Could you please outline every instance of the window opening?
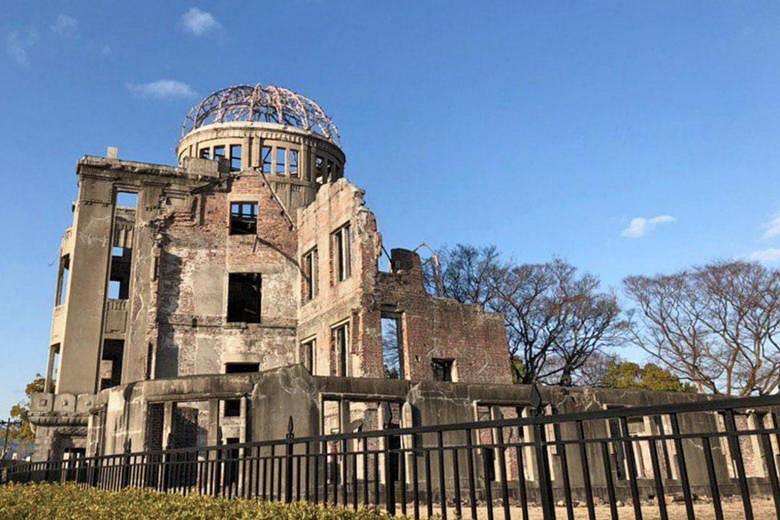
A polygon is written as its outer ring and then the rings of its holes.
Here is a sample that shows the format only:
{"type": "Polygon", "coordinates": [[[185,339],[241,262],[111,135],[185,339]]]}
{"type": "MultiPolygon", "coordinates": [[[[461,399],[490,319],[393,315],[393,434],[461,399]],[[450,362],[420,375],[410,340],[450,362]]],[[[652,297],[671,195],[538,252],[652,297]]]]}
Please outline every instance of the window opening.
{"type": "Polygon", "coordinates": [[[304,300],[309,301],[316,297],[318,292],[318,256],[317,249],[315,248],[304,255],[303,261],[304,287],[304,300]]]}
{"type": "Polygon", "coordinates": [[[121,293],[121,282],[118,280],[110,280],[108,290],[108,299],[114,300],[123,299],[120,297],[121,293]]]}
{"type": "Polygon", "coordinates": [[[302,361],[305,368],[313,375],[315,371],[314,359],[314,355],[316,346],[316,339],[312,339],[302,343],[302,361]]]}
{"type": "Polygon", "coordinates": [[[230,170],[235,172],[241,170],[242,149],[242,145],[230,145],[230,161],[231,163],[230,170]]]}
{"type": "Polygon", "coordinates": [[[338,281],[342,281],[350,277],[351,273],[351,229],[348,223],[333,233],[334,260],[335,264],[334,269],[338,281]]]}
{"type": "Polygon", "coordinates": [[[383,314],[381,318],[381,329],[383,349],[383,353],[384,375],[386,379],[403,379],[402,346],[400,320],[399,316],[392,314],[383,314]]]}
{"type": "Polygon", "coordinates": [[[117,192],[116,199],[116,205],[120,207],[137,209],[138,201],[138,194],[133,192],[123,192],[119,191],[121,192],[117,192]]]}
{"type": "Polygon", "coordinates": [[[347,377],[348,375],[348,324],[344,324],[333,329],[333,336],[337,370],[336,375],[340,377],[347,377]]]}
{"type": "Polygon", "coordinates": [[[286,170],[286,148],[276,147],[275,173],[280,175],[284,175],[286,170]]]}
{"type": "Polygon", "coordinates": [[[233,202],[231,205],[230,230],[231,235],[248,235],[256,234],[257,230],[257,218],[258,204],[251,202],[233,202]]]}
{"type": "Polygon", "coordinates": [[[268,146],[262,146],[262,173],[272,173],[272,148],[268,146]]]}
{"type": "Polygon", "coordinates": [[[261,299],[261,275],[258,273],[229,273],[227,322],[260,323],[261,299]]]}
{"type": "Polygon", "coordinates": [[[63,255],[60,260],[57,289],[56,293],[55,302],[56,306],[62,305],[65,301],[67,297],[67,292],[69,281],[69,272],[70,264],[69,255],[63,255]]]}
{"type": "Polygon", "coordinates": [[[329,160],[328,159],[326,168],[325,175],[326,180],[333,180],[333,176],[332,178],[334,164],[333,161],[329,160]]]}
{"type": "Polygon", "coordinates": [[[121,383],[122,363],[124,345],[124,341],[120,340],[105,340],[103,346],[100,375],[101,375],[100,386],[100,390],[117,386],[121,383]]]}
{"type": "Polygon", "coordinates": [[[288,158],[289,160],[289,171],[291,176],[298,177],[298,169],[299,151],[290,149],[288,158]]]}
{"type": "Polygon", "coordinates": [[[452,376],[454,360],[450,359],[444,359],[432,358],[431,365],[433,374],[433,378],[435,381],[452,382],[453,380],[452,376]]]}
{"type": "Polygon", "coordinates": [[[316,156],[314,166],[315,175],[314,175],[316,183],[322,184],[324,181],[323,177],[324,173],[323,168],[324,170],[324,158],[320,156],[316,156]]]}

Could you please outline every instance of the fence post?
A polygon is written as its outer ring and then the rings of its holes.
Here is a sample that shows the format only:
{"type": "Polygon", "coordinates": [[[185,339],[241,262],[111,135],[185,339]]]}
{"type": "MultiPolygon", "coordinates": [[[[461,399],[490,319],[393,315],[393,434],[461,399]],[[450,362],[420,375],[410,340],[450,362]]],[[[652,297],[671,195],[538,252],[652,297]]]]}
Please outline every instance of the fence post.
{"type": "Polygon", "coordinates": [[[289,417],[287,433],[285,440],[286,444],[285,465],[285,502],[289,504],[292,500],[293,470],[293,447],[294,435],[293,431],[294,427],[292,415],[289,417]]]}
{"type": "Polygon", "coordinates": [[[94,458],[92,466],[92,474],[90,483],[92,487],[96,487],[99,481],[100,463],[100,457],[101,447],[99,441],[96,445],[94,458]]]}
{"type": "MultiPolygon", "coordinates": [[[[554,498],[547,454],[545,430],[545,425],[537,422],[534,426],[534,444],[536,455],[539,480],[540,499],[545,520],[555,520],[555,507],[554,498]]],[[[533,384],[531,391],[531,414],[535,417],[541,417],[543,414],[543,405],[541,395],[536,384],[533,384]]]]}
{"type": "MultiPolygon", "coordinates": [[[[384,437],[384,457],[385,479],[386,508],[389,515],[394,516],[396,511],[395,496],[395,486],[394,475],[392,474],[391,453],[390,447],[391,443],[391,436],[386,434],[384,437]]],[[[392,409],[389,402],[385,402],[384,413],[384,429],[387,430],[392,426],[392,409]]],[[[430,478],[428,474],[425,478],[430,478]]]]}
{"type": "Polygon", "coordinates": [[[171,454],[168,450],[173,447],[173,433],[171,431],[167,437],[166,449],[161,453],[162,471],[162,492],[167,492],[170,485],[171,470],[170,465],[172,461],[171,454]]]}
{"type": "Polygon", "coordinates": [[[131,459],[130,455],[131,451],[131,442],[128,437],[125,442],[122,473],[122,481],[121,485],[123,489],[124,488],[129,486],[130,478],[130,465],[131,459]]]}

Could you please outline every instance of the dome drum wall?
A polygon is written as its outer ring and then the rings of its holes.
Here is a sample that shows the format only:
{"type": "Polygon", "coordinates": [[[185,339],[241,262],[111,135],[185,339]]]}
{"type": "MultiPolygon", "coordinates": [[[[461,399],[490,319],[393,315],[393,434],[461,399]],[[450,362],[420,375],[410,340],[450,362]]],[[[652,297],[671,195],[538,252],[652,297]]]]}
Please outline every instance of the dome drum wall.
{"type": "Polygon", "coordinates": [[[343,176],[345,160],[345,155],[337,145],[310,132],[271,123],[243,122],[214,124],[196,129],[183,137],[177,148],[178,164],[183,165],[186,158],[195,157],[212,159],[223,158],[230,163],[230,169],[237,173],[263,174],[275,185],[300,186],[306,193],[303,199],[307,202],[312,200],[320,184],[337,180],[343,176]]]}

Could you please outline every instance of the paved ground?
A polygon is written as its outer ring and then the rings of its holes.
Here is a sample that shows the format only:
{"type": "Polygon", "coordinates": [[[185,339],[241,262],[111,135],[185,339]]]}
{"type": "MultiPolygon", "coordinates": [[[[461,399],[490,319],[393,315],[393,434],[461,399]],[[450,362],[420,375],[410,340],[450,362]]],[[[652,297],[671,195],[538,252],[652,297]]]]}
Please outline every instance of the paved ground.
{"type": "MultiPolygon", "coordinates": [[[[773,501],[769,499],[754,499],[752,503],[756,520],[772,520],[777,518],[773,501]]],[[[738,520],[746,518],[740,501],[724,500],[723,505],[724,520],[738,520]]],[[[695,520],[716,520],[712,504],[706,503],[698,503],[694,505],[695,520]]],[[[669,520],[687,520],[685,505],[680,503],[667,504],[667,509],[669,520]]],[[[643,505],[642,510],[643,520],[660,520],[660,515],[657,506],[643,505]]],[[[618,507],[619,520],[625,520],[634,519],[633,507],[629,505],[618,507]]],[[[596,516],[598,520],[607,520],[611,519],[609,506],[596,506],[596,516]]],[[[576,520],[588,520],[588,512],[585,506],[574,508],[576,520]]],[[[531,508],[529,520],[547,520],[543,516],[540,508],[531,508]]],[[[556,520],[567,520],[566,508],[560,507],[556,509],[556,520]]],[[[523,520],[522,512],[519,508],[511,507],[511,519],[523,520]]],[[[504,520],[504,510],[497,506],[494,510],[494,519],[499,520],[504,520]]],[[[478,516],[480,520],[488,518],[487,511],[484,507],[478,509],[478,516]]],[[[448,509],[448,518],[453,519],[457,518],[453,507],[448,509]]],[[[467,507],[463,509],[464,518],[470,518],[470,511],[467,507]]],[[[440,515],[440,510],[434,509],[435,514],[440,515]]],[[[426,512],[423,505],[421,515],[426,512]]],[[[410,508],[409,513],[413,512],[410,508]]]]}

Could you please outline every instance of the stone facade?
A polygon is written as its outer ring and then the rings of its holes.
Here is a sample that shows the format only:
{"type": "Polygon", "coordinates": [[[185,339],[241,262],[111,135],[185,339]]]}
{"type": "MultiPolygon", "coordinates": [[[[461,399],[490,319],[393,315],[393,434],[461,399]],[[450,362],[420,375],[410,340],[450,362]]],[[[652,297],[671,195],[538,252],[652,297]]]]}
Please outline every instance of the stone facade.
{"type": "Polygon", "coordinates": [[[130,442],[134,448],[208,443],[223,439],[251,440],[246,424],[253,406],[252,388],[230,386],[239,373],[264,371],[300,364],[316,376],[459,381],[466,383],[511,384],[503,318],[476,308],[425,294],[420,257],[411,250],[392,249],[389,273],[378,269],[384,250],[374,214],[365,206],[363,192],[344,177],[345,156],[330,130],[324,135],[295,119],[274,122],[249,118],[196,125],[181,139],[176,151],[177,167],[122,160],[112,148],[105,158],[85,156],[77,164],[79,191],[72,224],[63,237],[45,392],[32,399],[37,459],[89,452],[116,452],[130,442]],[[209,391],[192,389],[189,377],[217,376],[209,391]],[[186,434],[168,439],[178,423],[186,434]]]}

